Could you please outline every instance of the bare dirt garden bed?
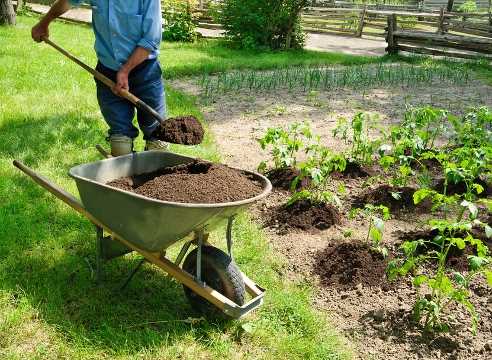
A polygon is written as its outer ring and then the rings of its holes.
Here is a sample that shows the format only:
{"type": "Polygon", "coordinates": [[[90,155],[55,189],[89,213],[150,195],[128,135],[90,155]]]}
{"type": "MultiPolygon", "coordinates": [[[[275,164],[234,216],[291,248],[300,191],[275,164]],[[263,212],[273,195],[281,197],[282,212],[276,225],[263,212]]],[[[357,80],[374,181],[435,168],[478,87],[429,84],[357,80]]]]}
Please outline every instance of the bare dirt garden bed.
{"type": "MultiPolygon", "coordinates": [[[[374,179],[377,169],[360,169],[348,175],[339,174],[338,179],[347,189],[338,221],[318,227],[286,226],[286,219],[274,217],[289,196],[286,190],[279,189],[253,209],[253,216],[264,225],[273,247],[287,257],[284,275],[296,281],[308,281],[316,284],[314,300],[317,307],[326,311],[334,326],[352,340],[360,358],[383,359],[463,359],[467,358],[488,359],[492,357],[492,294],[483,281],[478,280],[471,286],[472,294],[470,299],[480,316],[477,336],[472,336],[469,326],[469,317],[465,311],[457,310],[451,332],[425,337],[412,320],[412,307],[416,293],[410,281],[402,278],[394,282],[386,281],[385,274],[386,265],[395,255],[404,235],[423,229],[430,210],[424,206],[415,207],[408,198],[405,202],[408,206],[404,209],[392,204],[395,215],[384,226],[384,239],[390,255],[385,258],[371,250],[364,241],[367,222],[359,218],[349,219],[347,215],[354,204],[367,202],[376,196],[378,201],[386,199],[384,178],[374,179]]],[[[224,161],[232,166],[254,170],[268,154],[259,148],[258,141],[268,128],[308,120],[325,145],[337,151],[345,149],[345,144],[331,135],[340,116],[350,118],[360,111],[370,112],[379,116],[381,126],[386,127],[399,123],[407,106],[429,105],[447,109],[456,114],[462,114],[471,106],[481,104],[492,108],[492,87],[477,80],[472,80],[464,86],[437,83],[412,86],[394,86],[359,90],[343,89],[309,92],[278,89],[272,92],[252,93],[248,91],[240,91],[217,96],[212,103],[203,104],[202,110],[224,157],[224,161]]],[[[190,92],[198,93],[194,79],[172,85],[190,92]]]]}

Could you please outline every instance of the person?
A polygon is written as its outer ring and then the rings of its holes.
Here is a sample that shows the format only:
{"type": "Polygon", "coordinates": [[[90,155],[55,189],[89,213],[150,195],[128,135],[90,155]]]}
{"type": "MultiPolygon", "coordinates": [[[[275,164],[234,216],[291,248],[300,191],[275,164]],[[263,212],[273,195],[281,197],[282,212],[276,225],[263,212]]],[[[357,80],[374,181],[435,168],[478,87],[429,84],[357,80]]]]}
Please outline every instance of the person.
{"type": "Polygon", "coordinates": [[[152,133],[159,124],[153,117],[135,107],[129,102],[118,95],[122,89],[128,90],[153,108],[164,117],[166,111],[164,85],[162,79],[162,72],[158,58],[159,49],[162,35],[161,0],[57,0],[46,14],[31,30],[32,37],[37,43],[49,36],[49,24],[55,19],[66,12],[73,6],[78,6],[86,2],[92,7],[92,25],[95,36],[95,49],[98,59],[96,70],[100,72],[115,82],[115,86],[111,89],[96,79],[97,99],[101,112],[109,127],[108,134],[112,156],[119,156],[133,152],[133,142],[139,133],[138,129],[132,124],[136,109],[138,125],[144,136],[146,150],[167,149],[166,143],[152,137],[152,133]]]}

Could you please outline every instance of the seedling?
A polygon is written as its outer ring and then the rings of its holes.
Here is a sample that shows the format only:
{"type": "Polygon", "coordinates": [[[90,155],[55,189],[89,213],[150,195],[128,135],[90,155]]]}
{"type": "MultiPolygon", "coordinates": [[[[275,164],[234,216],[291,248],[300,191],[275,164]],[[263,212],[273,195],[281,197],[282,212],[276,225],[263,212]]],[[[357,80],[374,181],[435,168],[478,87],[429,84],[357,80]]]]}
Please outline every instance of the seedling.
{"type": "Polygon", "coordinates": [[[449,327],[446,320],[447,311],[453,303],[461,304],[471,315],[472,332],[477,331],[478,317],[473,304],[469,300],[469,286],[472,279],[477,276],[484,276],[491,287],[492,285],[491,259],[487,246],[483,244],[481,240],[474,238],[471,231],[474,226],[483,228],[487,237],[492,236],[492,228],[477,219],[478,211],[476,205],[465,200],[459,204],[462,208],[455,221],[439,220],[430,220],[431,229],[438,233],[432,240],[421,239],[414,241],[405,241],[400,248],[403,253],[403,257],[390,262],[387,269],[387,273],[390,281],[399,276],[413,275],[413,284],[417,289],[417,298],[413,310],[415,319],[423,323],[425,331],[447,331],[449,327]],[[469,271],[465,273],[454,271],[448,267],[448,257],[451,250],[455,248],[460,252],[468,246],[475,248],[476,255],[468,255],[469,271]],[[435,261],[437,267],[424,272],[420,265],[435,261]],[[469,214],[467,219],[463,220],[463,215],[467,209],[469,214]],[[424,286],[431,293],[424,294],[422,290],[424,286]]]}
{"type": "Polygon", "coordinates": [[[368,231],[366,237],[366,243],[369,243],[371,245],[371,249],[379,253],[384,257],[387,257],[388,253],[388,249],[381,245],[383,238],[385,221],[389,220],[391,216],[388,208],[382,205],[378,205],[366,204],[363,209],[352,209],[350,213],[350,217],[353,218],[358,214],[361,214],[365,219],[369,221],[368,231]]]}
{"type": "Polygon", "coordinates": [[[339,118],[336,128],[333,131],[333,135],[342,139],[346,145],[352,145],[348,153],[348,158],[352,161],[361,164],[371,164],[373,161],[373,157],[378,149],[380,148],[381,143],[381,139],[374,140],[370,140],[370,132],[377,129],[377,117],[371,115],[367,113],[360,112],[355,115],[350,122],[344,118],[339,118]]]}
{"type": "MultiPolygon", "coordinates": [[[[298,156],[300,152],[307,151],[306,147],[308,147],[313,136],[309,124],[305,122],[303,123],[296,122],[292,124],[286,129],[280,127],[268,128],[264,137],[258,140],[263,151],[269,147],[274,169],[296,168],[298,161],[298,156]]],[[[259,171],[263,172],[267,170],[268,166],[267,161],[262,161],[258,167],[259,171]]]]}
{"type": "MultiPolygon", "coordinates": [[[[310,200],[313,204],[326,203],[333,203],[338,207],[342,206],[338,195],[333,192],[328,190],[327,181],[330,175],[334,171],[344,172],[346,165],[346,160],[342,155],[334,153],[326,147],[319,143],[319,138],[317,142],[308,147],[308,159],[299,164],[300,173],[291,184],[291,189],[294,193],[288,202],[288,205],[293,203],[302,199],[310,200]],[[301,190],[296,192],[297,184],[306,178],[309,179],[307,187],[301,190]]],[[[342,193],[346,190],[342,187],[337,188],[337,193],[342,193]]]]}

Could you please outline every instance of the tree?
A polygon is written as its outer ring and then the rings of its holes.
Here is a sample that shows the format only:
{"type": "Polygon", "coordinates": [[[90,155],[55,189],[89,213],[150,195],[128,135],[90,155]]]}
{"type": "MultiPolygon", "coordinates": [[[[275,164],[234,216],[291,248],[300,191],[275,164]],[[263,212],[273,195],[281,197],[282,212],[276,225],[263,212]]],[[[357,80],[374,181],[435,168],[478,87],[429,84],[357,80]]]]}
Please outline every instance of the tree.
{"type": "Polygon", "coordinates": [[[16,19],[16,17],[12,2],[11,0],[0,0],[0,25],[15,25],[16,19]]]}

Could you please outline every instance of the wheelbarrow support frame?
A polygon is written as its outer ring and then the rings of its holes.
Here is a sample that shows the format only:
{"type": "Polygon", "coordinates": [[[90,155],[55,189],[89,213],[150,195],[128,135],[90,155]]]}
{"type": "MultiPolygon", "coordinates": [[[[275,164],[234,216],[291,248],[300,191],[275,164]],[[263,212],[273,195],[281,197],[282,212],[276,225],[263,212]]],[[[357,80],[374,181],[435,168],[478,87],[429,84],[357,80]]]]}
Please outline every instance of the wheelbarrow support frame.
{"type": "MultiPolygon", "coordinates": [[[[258,286],[242,272],[241,272],[247,293],[253,298],[248,302],[241,306],[235,303],[220,293],[200,281],[187,272],[171,261],[161,252],[150,252],[142,249],[136,246],[109,228],[88,212],[80,201],[71,194],[58,186],[45,177],[37,173],[19,161],[15,160],[12,164],[29,176],[38,184],[50,192],[78,212],[86,217],[101,230],[100,237],[104,242],[102,230],[112,235],[111,238],[117,240],[124,247],[111,247],[115,252],[113,257],[121,255],[121,251],[126,252],[125,248],[135,251],[142,255],[147,261],[157,266],[181,283],[220,309],[227,315],[233,318],[239,318],[245,315],[259,306],[263,303],[264,290],[258,286]]],[[[97,251],[103,251],[102,248],[97,251]]],[[[100,252],[98,256],[103,255],[100,252]]]]}

